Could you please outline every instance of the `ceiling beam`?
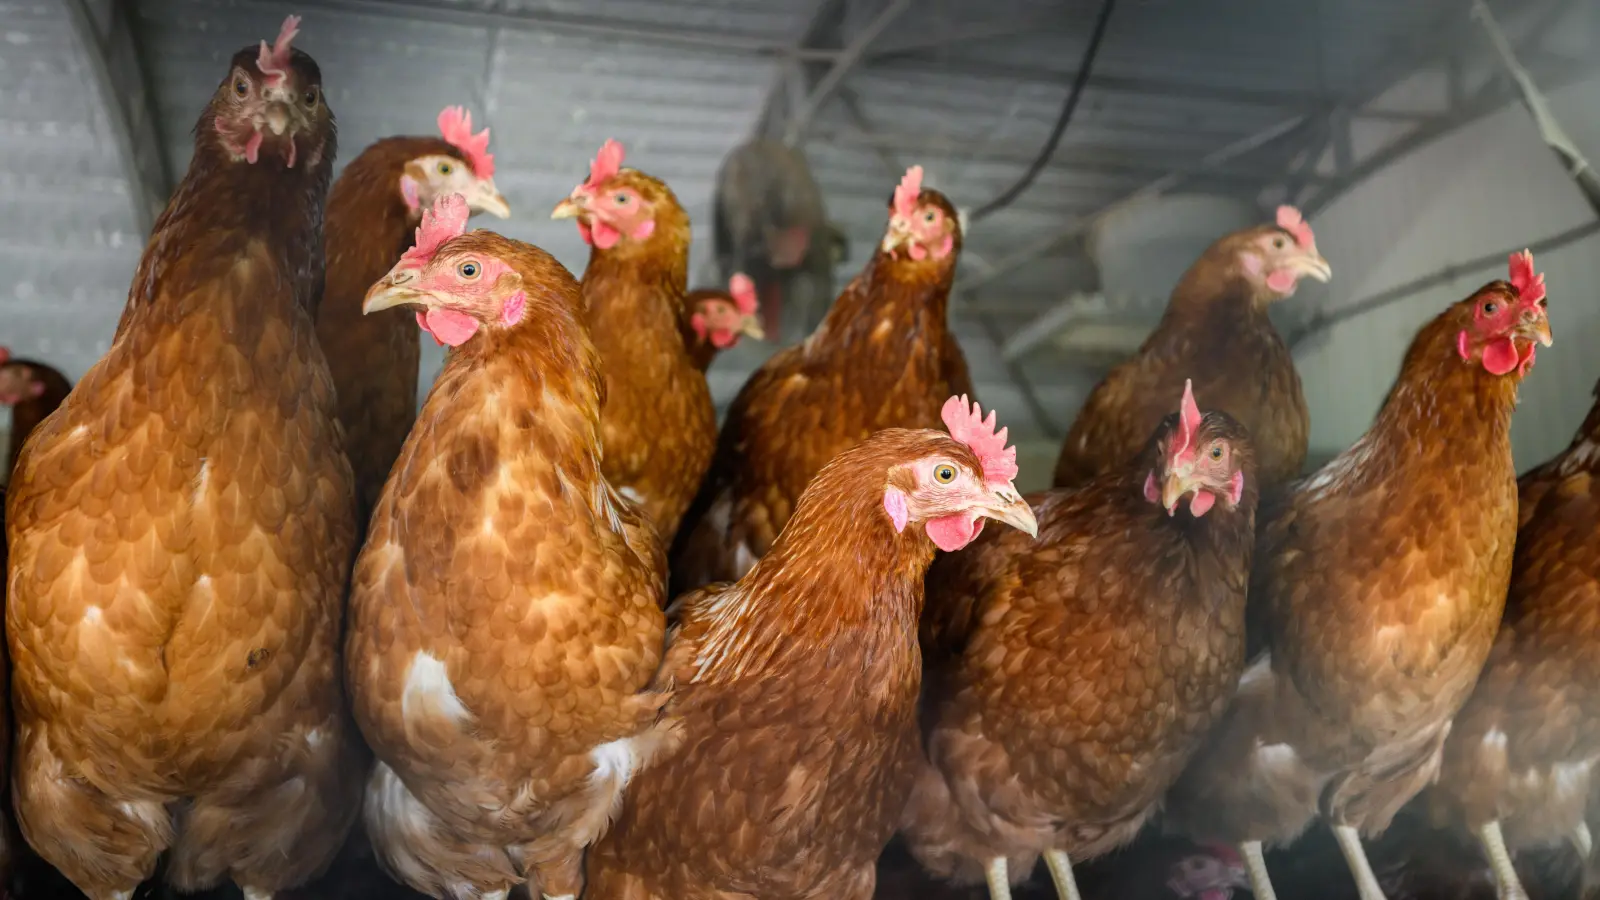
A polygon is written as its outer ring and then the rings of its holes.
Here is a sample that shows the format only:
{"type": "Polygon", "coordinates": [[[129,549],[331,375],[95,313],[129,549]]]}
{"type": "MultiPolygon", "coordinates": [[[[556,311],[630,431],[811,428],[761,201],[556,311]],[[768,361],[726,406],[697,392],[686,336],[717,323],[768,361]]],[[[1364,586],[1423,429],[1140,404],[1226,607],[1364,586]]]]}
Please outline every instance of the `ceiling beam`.
{"type": "Polygon", "coordinates": [[[132,25],[129,0],[112,0],[106,20],[103,24],[84,0],[63,0],[74,32],[86,60],[93,92],[99,97],[111,128],[113,140],[128,187],[134,223],[141,240],[146,237],[169,198],[173,183],[153,109],[154,105],[140,55],[138,41],[132,25]]]}
{"type": "MultiPolygon", "coordinates": [[[[1420,148],[1472,122],[1506,107],[1515,97],[1508,80],[1497,78],[1490,82],[1471,99],[1449,114],[1411,131],[1361,159],[1346,172],[1324,185],[1304,206],[1308,217],[1326,208],[1361,182],[1420,148]]],[[[1579,80],[1595,70],[1600,61],[1587,60],[1574,67],[1556,73],[1546,72],[1539,79],[1552,91],[1579,80]]]]}
{"type": "Polygon", "coordinates": [[[804,104],[789,118],[784,135],[784,142],[792,147],[801,141],[816,114],[831,97],[852,69],[860,63],[870,45],[912,5],[912,0],[889,0],[889,2],[867,26],[851,37],[850,41],[829,69],[812,88],[804,104]]]}
{"type": "Polygon", "coordinates": [[[755,136],[776,140],[781,139],[785,125],[804,101],[818,75],[811,71],[818,65],[808,61],[804,54],[835,37],[847,6],[846,0],[817,0],[806,26],[789,46],[790,53],[769,87],[755,126],[755,136]]]}
{"type": "MultiPolygon", "coordinates": [[[[1264,185],[1278,177],[1273,170],[1247,165],[1211,164],[1183,155],[1102,144],[1093,146],[1061,146],[1052,156],[1052,169],[1156,175],[1175,174],[1189,178],[1264,185]]],[[[953,155],[968,160],[1014,163],[1031,163],[1037,152],[1028,147],[971,138],[949,138],[866,130],[858,127],[818,129],[813,132],[816,138],[833,143],[851,145],[873,150],[914,150],[925,155],[953,155]]],[[[1332,177],[1307,173],[1307,183],[1320,184],[1332,181],[1332,177]]]]}

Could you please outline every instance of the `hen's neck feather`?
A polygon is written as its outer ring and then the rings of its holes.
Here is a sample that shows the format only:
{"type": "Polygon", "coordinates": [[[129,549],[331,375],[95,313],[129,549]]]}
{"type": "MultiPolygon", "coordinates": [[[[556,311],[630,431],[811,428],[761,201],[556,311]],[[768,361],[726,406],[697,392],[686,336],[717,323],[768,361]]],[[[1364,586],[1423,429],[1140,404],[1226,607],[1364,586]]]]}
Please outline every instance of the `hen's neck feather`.
{"type": "MultiPolygon", "coordinates": [[[[940,347],[947,329],[947,308],[954,271],[953,259],[944,261],[907,261],[892,258],[879,250],[864,271],[846,287],[836,300],[817,329],[804,345],[808,354],[824,353],[858,347],[870,340],[884,322],[889,322],[897,335],[909,339],[883,345],[883,351],[898,347],[908,350],[915,345],[940,347]]],[[[886,356],[879,361],[887,364],[892,361],[886,356]]]]}
{"type": "MultiPolygon", "coordinates": [[[[197,286],[217,279],[257,244],[291,288],[290,292],[262,291],[247,299],[249,303],[266,304],[284,296],[315,317],[323,288],[324,266],[323,220],[335,149],[331,129],[322,153],[311,168],[304,154],[299,168],[287,169],[276,155],[265,155],[255,164],[231,160],[220,147],[209,107],[196,128],[195,149],[190,167],[154,227],[134,279],[119,334],[137,311],[151,307],[163,295],[178,301],[204,302],[207,298],[195,296],[197,286]]],[[[166,311],[175,318],[190,311],[182,308],[166,311]]]]}
{"type": "Polygon", "coordinates": [[[842,665],[892,663],[886,656],[896,650],[915,649],[916,631],[923,607],[923,580],[936,552],[921,523],[914,522],[897,534],[882,506],[887,470],[898,459],[857,448],[835,459],[813,480],[772,548],[738,584],[730,587],[698,614],[707,620],[697,682],[728,681],[758,672],[783,670],[796,655],[829,653],[842,665]]]}
{"type": "MultiPolygon", "coordinates": [[[[1338,478],[1348,484],[1383,481],[1398,471],[1436,471],[1440,467],[1477,472],[1501,470],[1509,477],[1513,471],[1510,441],[1511,421],[1521,377],[1514,373],[1498,377],[1486,371],[1480,362],[1461,359],[1456,348],[1456,333],[1463,327],[1451,309],[1422,328],[1408,349],[1399,374],[1371,427],[1357,443],[1307,480],[1312,484],[1328,483],[1331,474],[1346,473],[1356,479],[1338,478]]],[[[1411,484],[1434,484],[1433,477],[1421,476],[1411,484]]]]}

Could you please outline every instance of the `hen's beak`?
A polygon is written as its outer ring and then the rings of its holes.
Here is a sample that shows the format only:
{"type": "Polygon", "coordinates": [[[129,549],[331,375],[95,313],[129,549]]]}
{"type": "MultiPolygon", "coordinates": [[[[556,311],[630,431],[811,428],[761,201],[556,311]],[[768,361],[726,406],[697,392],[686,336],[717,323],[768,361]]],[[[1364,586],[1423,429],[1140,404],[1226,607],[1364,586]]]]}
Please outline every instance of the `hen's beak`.
{"type": "Polygon", "coordinates": [[[881,250],[886,253],[892,253],[898,248],[910,242],[912,237],[908,223],[898,217],[890,219],[889,227],[881,244],[881,250]]]}
{"type": "Polygon", "coordinates": [[[555,207],[551,214],[551,219],[559,219],[574,218],[582,215],[586,210],[587,196],[576,190],[574,193],[555,207]]]}
{"type": "Polygon", "coordinates": [[[487,213],[501,219],[508,219],[511,211],[506,200],[496,187],[492,179],[481,179],[475,183],[472,195],[468,199],[469,205],[473,210],[487,213]]]}
{"type": "Polygon", "coordinates": [[[418,289],[418,274],[415,270],[406,269],[392,271],[369,289],[362,305],[363,315],[400,306],[429,306],[430,295],[418,289]]]}
{"type": "Polygon", "coordinates": [[[1517,337],[1529,341],[1535,341],[1544,346],[1549,347],[1553,342],[1553,336],[1547,314],[1542,310],[1536,312],[1531,310],[1524,312],[1515,332],[1517,337]]]}
{"type": "Polygon", "coordinates": [[[1326,283],[1330,281],[1332,272],[1330,264],[1318,253],[1311,252],[1291,257],[1287,262],[1287,267],[1300,275],[1312,278],[1320,282],[1326,283]]]}
{"type": "Polygon", "coordinates": [[[1177,506],[1185,495],[1204,489],[1190,467],[1172,466],[1168,471],[1162,483],[1161,500],[1163,506],[1170,516],[1175,514],[1177,506]]]}
{"type": "Polygon", "coordinates": [[[757,315],[748,315],[743,317],[739,331],[745,336],[757,340],[765,340],[765,333],[763,328],[757,315]]]}
{"type": "Polygon", "coordinates": [[[1030,506],[1011,485],[1001,488],[993,489],[990,494],[994,502],[978,510],[982,515],[1021,530],[1033,538],[1037,538],[1037,520],[1030,506]]]}

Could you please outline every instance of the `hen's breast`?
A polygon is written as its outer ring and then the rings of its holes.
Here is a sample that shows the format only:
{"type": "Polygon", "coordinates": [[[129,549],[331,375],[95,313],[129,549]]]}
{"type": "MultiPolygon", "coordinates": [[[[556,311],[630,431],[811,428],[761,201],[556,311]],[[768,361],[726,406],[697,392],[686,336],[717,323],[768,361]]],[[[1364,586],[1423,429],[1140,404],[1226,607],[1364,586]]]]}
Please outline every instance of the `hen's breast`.
{"type": "Polygon", "coordinates": [[[165,779],[212,754],[227,736],[251,730],[298,676],[333,677],[337,624],[354,538],[351,471],[338,444],[332,386],[306,314],[297,309],[277,313],[266,297],[241,303],[235,293],[257,285],[247,277],[208,286],[212,296],[169,322],[132,323],[33,443],[14,484],[13,559],[20,566],[7,612],[11,638],[19,649],[19,701],[30,713],[63,725],[101,760],[163,759],[172,762],[156,777],[165,779]]]}
{"type": "Polygon", "coordinates": [[[1508,471],[1501,477],[1485,476],[1481,468],[1477,473],[1402,473],[1363,489],[1342,493],[1317,478],[1303,486],[1288,517],[1267,527],[1255,583],[1271,608],[1274,669],[1286,673],[1316,716],[1369,746],[1401,739],[1423,725],[1443,723],[1460,707],[1482,667],[1499,624],[1508,586],[1516,526],[1515,481],[1508,471]]]}

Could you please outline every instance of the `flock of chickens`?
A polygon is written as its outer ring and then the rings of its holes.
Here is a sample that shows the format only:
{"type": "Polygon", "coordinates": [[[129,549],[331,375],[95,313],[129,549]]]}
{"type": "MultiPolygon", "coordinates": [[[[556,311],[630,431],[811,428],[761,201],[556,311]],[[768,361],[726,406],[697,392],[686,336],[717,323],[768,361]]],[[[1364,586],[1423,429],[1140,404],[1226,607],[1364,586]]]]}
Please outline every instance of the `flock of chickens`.
{"type": "Polygon", "coordinates": [[[687,292],[689,220],[667,185],[623,164],[623,147],[608,141],[554,217],[573,218],[593,253],[581,282],[541,249],[465,225],[474,212],[508,217],[487,143],[461,108],[440,114],[440,137],[388,137],[360,153],[331,188],[335,123],[292,16],[274,42],[238,52],[196,127],[193,162],[150,237],[109,353],[72,389],[35,362],[0,367],[0,399],[18,406],[19,439],[6,510],[11,802],[26,847],[94,900],[128,898],[152,876],[183,892],[231,883],[256,900],[376,861],[393,879],[432,897],[630,900],[872,897],[886,845],[940,881],[980,885],[1002,900],[1043,861],[1062,898],[1080,896],[1072,869],[1157,831],[1198,840],[1213,855],[1170,878],[1170,896],[1273,898],[1263,847],[1290,843],[1317,819],[1328,823],[1363,900],[1386,891],[1363,848],[1404,811],[1478,839],[1503,899],[1527,897],[1512,861],[1516,849],[1568,841],[1588,860],[1592,767],[1600,752],[1600,664],[1589,652],[1600,615],[1600,406],[1566,452],[1516,481],[1508,434],[1518,386],[1551,336],[1543,280],[1528,256],[1420,329],[1371,431],[1321,471],[1301,479],[1309,419],[1294,363],[1266,309],[1331,270],[1297,211],[1219,240],[1188,270],[1153,335],[1094,391],[1065,442],[1052,490],[1022,499],[1005,430],[979,408],[945,309],[963,237],[954,207],[912,168],[894,191],[882,246],[806,340],[779,352],[744,385],[719,431],[703,371],[719,349],[761,332],[753,288],[687,292]],[[420,412],[414,408],[421,331],[451,350],[420,412]]]}

